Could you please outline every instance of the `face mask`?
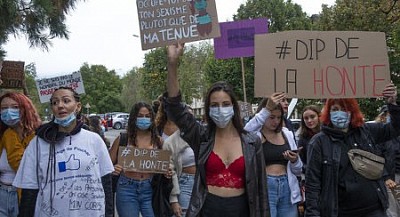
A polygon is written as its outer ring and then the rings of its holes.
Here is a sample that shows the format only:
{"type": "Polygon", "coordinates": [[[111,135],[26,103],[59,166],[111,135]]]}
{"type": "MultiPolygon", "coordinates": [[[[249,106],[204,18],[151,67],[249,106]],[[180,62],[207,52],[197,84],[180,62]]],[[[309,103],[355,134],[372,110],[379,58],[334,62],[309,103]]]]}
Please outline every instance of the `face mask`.
{"type": "Polygon", "coordinates": [[[136,125],[139,129],[144,130],[150,129],[149,128],[151,124],[151,122],[150,118],[144,117],[140,117],[142,118],[137,118],[136,123],[136,125]]]}
{"type": "Polygon", "coordinates": [[[334,127],[341,129],[345,129],[348,128],[350,122],[351,116],[351,114],[346,112],[340,111],[333,111],[335,112],[330,112],[330,119],[334,127]]]}
{"type": "Polygon", "coordinates": [[[74,112],[71,113],[71,114],[66,117],[62,118],[55,118],[54,123],[61,125],[63,127],[67,127],[71,125],[72,123],[76,118],[76,116],[74,112]]]}
{"type": "Polygon", "coordinates": [[[211,119],[212,119],[219,128],[225,128],[228,124],[232,118],[234,114],[233,106],[228,106],[230,107],[211,107],[210,110],[209,114],[211,119]]]}
{"type": "Polygon", "coordinates": [[[386,123],[390,123],[391,121],[391,117],[388,115],[386,118],[386,123]]]}
{"type": "Polygon", "coordinates": [[[20,120],[20,116],[19,109],[11,108],[7,108],[9,109],[3,109],[1,112],[1,119],[5,124],[9,126],[13,126],[17,124],[20,120]]]}

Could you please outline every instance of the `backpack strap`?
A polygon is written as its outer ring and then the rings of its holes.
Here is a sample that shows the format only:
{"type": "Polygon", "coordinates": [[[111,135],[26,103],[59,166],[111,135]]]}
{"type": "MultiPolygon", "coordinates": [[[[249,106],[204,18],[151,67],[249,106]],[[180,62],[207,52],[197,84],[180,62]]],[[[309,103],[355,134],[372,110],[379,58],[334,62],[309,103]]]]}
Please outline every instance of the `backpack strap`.
{"type": "Polygon", "coordinates": [[[128,137],[126,132],[124,132],[120,133],[119,147],[120,146],[127,146],[128,138],[128,137]]]}

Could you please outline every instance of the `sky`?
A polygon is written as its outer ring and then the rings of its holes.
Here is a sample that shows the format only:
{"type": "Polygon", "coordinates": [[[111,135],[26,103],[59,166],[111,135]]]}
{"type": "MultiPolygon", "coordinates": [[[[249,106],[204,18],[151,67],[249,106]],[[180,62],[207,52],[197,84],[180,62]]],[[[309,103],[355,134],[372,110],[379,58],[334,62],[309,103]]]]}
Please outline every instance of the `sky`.
{"type": "MultiPolygon", "coordinates": [[[[119,75],[123,75],[134,67],[141,67],[144,61],[144,56],[147,51],[142,51],[140,39],[132,35],[139,35],[139,31],[138,18],[135,0],[87,0],[78,2],[75,10],[70,11],[66,22],[69,32],[69,40],[61,39],[53,39],[49,51],[45,51],[40,48],[30,48],[29,43],[26,41],[24,36],[17,38],[11,35],[8,42],[4,47],[7,53],[4,60],[24,61],[26,65],[35,62],[38,78],[46,78],[58,76],[71,73],[78,70],[85,62],[91,65],[97,64],[106,66],[108,70],[115,70],[119,75]]],[[[240,5],[245,3],[247,0],[216,0],[216,4],[219,22],[232,21],[232,17],[236,12],[240,5]]],[[[334,5],[335,0],[292,0],[292,2],[301,5],[303,10],[309,15],[320,13],[322,4],[334,5]]]]}

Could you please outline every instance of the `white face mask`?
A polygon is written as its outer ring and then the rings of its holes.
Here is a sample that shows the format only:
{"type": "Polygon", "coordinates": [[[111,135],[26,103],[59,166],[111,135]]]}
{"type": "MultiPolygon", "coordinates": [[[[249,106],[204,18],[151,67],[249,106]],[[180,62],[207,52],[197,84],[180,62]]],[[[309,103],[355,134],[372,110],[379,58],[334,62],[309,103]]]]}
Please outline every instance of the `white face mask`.
{"type": "Polygon", "coordinates": [[[228,106],[230,107],[210,107],[209,115],[210,117],[219,128],[225,128],[231,120],[234,114],[233,106],[228,106]]]}

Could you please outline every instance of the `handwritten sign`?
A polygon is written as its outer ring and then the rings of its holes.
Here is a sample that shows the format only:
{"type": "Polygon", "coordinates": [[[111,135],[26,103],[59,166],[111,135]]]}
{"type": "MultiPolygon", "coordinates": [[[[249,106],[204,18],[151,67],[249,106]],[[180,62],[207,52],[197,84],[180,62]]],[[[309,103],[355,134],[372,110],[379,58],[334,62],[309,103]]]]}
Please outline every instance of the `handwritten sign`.
{"type": "Polygon", "coordinates": [[[250,103],[246,102],[238,101],[238,106],[239,104],[241,118],[248,118],[252,116],[252,105],[250,103]]]}
{"type": "Polygon", "coordinates": [[[170,160],[171,152],[167,150],[155,149],[143,149],[131,147],[120,147],[118,157],[118,161],[126,171],[144,172],[157,173],[164,173],[168,172],[170,160]]]}
{"type": "Polygon", "coordinates": [[[250,20],[245,20],[230,22],[224,22],[220,24],[221,37],[214,38],[214,43],[215,57],[218,59],[225,59],[239,57],[249,57],[254,56],[254,38],[255,34],[263,34],[268,32],[267,18],[260,18],[256,19],[250,20]]]}
{"type": "Polygon", "coordinates": [[[24,62],[18,61],[5,61],[2,63],[1,74],[1,79],[3,82],[1,86],[3,88],[24,88],[25,84],[25,83],[24,62]]]}
{"type": "Polygon", "coordinates": [[[137,4],[142,46],[143,50],[159,47],[179,42],[188,42],[217,37],[220,36],[215,0],[137,0],[137,4]]]}
{"type": "Polygon", "coordinates": [[[286,92],[289,97],[298,98],[359,98],[380,97],[384,86],[390,82],[390,73],[386,42],[384,33],[376,32],[334,31],[330,32],[310,31],[289,31],[278,33],[259,35],[255,35],[255,96],[260,97],[267,96],[274,92],[286,92]]]}
{"type": "Polygon", "coordinates": [[[79,94],[85,93],[82,77],[80,72],[76,72],[71,74],[57,77],[41,79],[40,80],[36,80],[36,84],[41,103],[49,102],[52,94],[55,90],[56,89],[60,87],[70,87],[76,91],[79,94]]]}

